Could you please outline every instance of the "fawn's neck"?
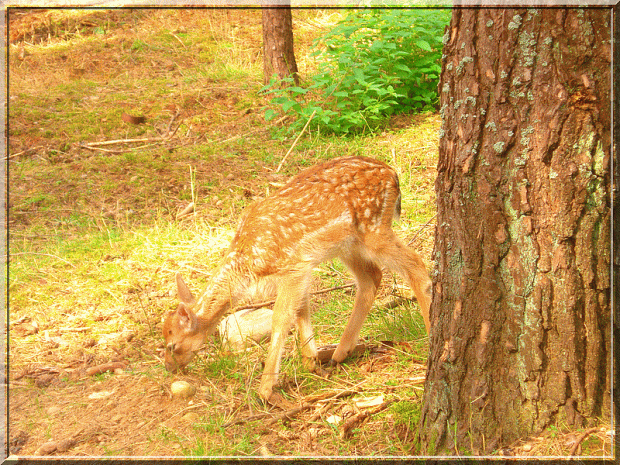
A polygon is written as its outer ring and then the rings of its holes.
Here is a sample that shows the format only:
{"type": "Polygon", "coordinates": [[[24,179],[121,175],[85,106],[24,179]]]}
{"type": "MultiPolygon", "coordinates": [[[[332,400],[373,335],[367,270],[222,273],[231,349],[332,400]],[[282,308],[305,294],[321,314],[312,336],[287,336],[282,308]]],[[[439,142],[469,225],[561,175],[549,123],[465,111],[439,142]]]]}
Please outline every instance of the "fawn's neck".
{"type": "Polygon", "coordinates": [[[244,296],[244,292],[248,285],[249,277],[243,275],[239,271],[239,267],[229,261],[225,261],[215,272],[205,290],[198,299],[196,306],[196,314],[201,328],[208,332],[213,329],[229,309],[235,306],[240,299],[244,296]]]}

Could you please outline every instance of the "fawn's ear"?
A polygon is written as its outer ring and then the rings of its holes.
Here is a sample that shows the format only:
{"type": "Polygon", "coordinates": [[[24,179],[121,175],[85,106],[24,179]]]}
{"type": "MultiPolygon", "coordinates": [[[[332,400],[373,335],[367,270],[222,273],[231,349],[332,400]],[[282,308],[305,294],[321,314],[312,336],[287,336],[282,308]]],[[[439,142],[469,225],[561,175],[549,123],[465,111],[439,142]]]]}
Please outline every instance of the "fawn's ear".
{"type": "Polygon", "coordinates": [[[178,323],[182,330],[186,332],[195,332],[198,326],[197,319],[196,315],[191,309],[187,307],[185,303],[180,303],[176,311],[178,316],[178,323]]]}
{"type": "Polygon", "coordinates": [[[181,276],[181,274],[177,272],[176,277],[176,281],[178,290],[178,294],[180,301],[184,303],[189,305],[193,305],[196,300],[194,296],[191,292],[181,276]]]}

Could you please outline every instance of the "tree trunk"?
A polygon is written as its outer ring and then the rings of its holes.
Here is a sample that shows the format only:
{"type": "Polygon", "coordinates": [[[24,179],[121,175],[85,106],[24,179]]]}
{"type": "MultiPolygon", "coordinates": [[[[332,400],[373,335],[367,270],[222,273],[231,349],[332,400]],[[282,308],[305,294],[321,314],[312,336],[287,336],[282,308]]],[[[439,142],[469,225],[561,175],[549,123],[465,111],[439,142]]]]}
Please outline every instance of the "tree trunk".
{"type": "Polygon", "coordinates": [[[429,362],[418,440],[423,454],[489,453],[555,423],[583,427],[598,417],[610,422],[611,357],[610,268],[610,9],[455,9],[446,37],[440,85],[443,123],[436,186],[438,210],[434,259],[436,263],[429,362]]]}
{"type": "MultiPolygon", "coordinates": [[[[620,208],[617,203],[620,193],[620,166],[617,155],[620,148],[620,101],[618,97],[620,93],[620,51],[620,7],[617,3],[614,7],[614,44],[613,77],[613,95],[615,96],[613,104],[614,124],[613,132],[614,154],[614,171],[613,175],[614,203],[612,207],[613,225],[613,242],[614,246],[613,253],[614,260],[613,267],[613,290],[614,294],[612,299],[614,315],[614,340],[617,345],[620,340],[620,208]]],[[[614,384],[614,398],[618,400],[614,401],[614,417],[617,423],[620,418],[620,386],[617,380],[614,384]]],[[[616,381],[620,372],[620,357],[614,356],[614,372],[616,381]]],[[[617,452],[620,445],[620,440],[616,433],[615,442],[617,452]]]]}
{"type": "Polygon", "coordinates": [[[293,77],[296,85],[298,84],[298,71],[294,54],[292,22],[292,15],[290,6],[286,7],[263,7],[262,12],[263,46],[264,54],[264,81],[266,85],[275,73],[280,80],[287,77],[293,77]]]}

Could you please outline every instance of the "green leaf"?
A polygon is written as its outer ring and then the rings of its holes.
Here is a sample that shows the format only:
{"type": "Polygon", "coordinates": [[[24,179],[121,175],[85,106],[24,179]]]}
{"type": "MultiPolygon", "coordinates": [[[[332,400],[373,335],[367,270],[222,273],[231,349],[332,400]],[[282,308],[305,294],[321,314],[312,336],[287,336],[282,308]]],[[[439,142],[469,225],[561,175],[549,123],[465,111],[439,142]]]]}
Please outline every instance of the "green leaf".
{"type": "Polygon", "coordinates": [[[308,91],[308,89],[306,89],[296,86],[288,88],[288,89],[290,92],[298,94],[306,94],[308,91]]]}
{"type": "Polygon", "coordinates": [[[418,47],[429,52],[432,52],[432,49],[430,45],[427,41],[420,39],[419,39],[415,42],[418,47]]]}
{"type": "Polygon", "coordinates": [[[267,109],[265,112],[265,120],[267,121],[271,121],[276,115],[277,117],[277,113],[275,110],[271,109],[267,109]]]}
{"type": "Polygon", "coordinates": [[[285,113],[289,111],[289,110],[297,105],[298,105],[296,101],[292,100],[288,100],[282,104],[282,108],[285,113]]]}

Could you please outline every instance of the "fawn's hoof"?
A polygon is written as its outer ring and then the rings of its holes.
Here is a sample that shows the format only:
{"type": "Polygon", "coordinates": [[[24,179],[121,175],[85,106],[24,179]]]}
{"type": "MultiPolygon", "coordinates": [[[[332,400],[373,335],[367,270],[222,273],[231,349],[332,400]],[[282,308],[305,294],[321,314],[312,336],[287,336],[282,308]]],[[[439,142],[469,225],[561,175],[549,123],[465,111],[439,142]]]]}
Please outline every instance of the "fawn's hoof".
{"type": "Polygon", "coordinates": [[[266,405],[278,408],[284,410],[289,410],[293,405],[293,403],[284,398],[282,395],[276,392],[272,392],[267,399],[261,395],[262,400],[266,405]]]}

